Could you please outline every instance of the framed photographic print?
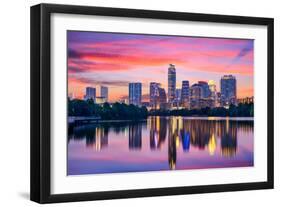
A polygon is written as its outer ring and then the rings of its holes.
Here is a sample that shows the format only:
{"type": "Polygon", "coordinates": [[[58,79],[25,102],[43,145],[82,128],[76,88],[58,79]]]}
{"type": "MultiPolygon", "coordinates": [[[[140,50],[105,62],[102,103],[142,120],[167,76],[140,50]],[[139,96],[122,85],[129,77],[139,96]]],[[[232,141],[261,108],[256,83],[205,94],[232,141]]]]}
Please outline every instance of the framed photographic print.
{"type": "Polygon", "coordinates": [[[269,18],[186,13],[161,11],[44,4],[31,7],[31,200],[42,203],[77,201],[201,193],[273,188],[273,19],[269,18]]]}

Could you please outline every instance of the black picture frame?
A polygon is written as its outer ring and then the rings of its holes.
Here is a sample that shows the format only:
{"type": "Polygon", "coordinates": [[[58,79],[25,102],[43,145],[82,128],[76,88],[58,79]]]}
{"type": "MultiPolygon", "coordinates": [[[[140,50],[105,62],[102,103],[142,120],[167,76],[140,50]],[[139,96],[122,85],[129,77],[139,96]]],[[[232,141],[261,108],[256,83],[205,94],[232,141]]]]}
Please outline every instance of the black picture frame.
{"type": "Polygon", "coordinates": [[[203,14],[161,11],[143,10],[112,8],[48,4],[40,4],[31,7],[31,34],[30,38],[31,46],[31,55],[30,59],[31,65],[31,142],[30,160],[31,162],[30,187],[30,199],[35,202],[42,203],[65,202],[125,198],[187,194],[234,191],[261,189],[271,189],[274,185],[274,148],[273,144],[274,122],[274,109],[273,105],[274,85],[273,71],[274,63],[274,20],[270,18],[203,14]],[[267,100],[267,114],[268,112],[267,123],[268,130],[267,139],[267,181],[263,182],[257,182],[226,184],[195,186],[129,190],[98,192],[92,192],[68,194],[50,194],[51,184],[51,179],[50,175],[51,165],[50,155],[51,147],[50,139],[51,121],[51,95],[50,46],[50,31],[51,33],[50,16],[54,13],[59,13],[123,17],[145,18],[201,22],[214,23],[212,22],[255,25],[262,25],[267,26],[267,57],[268,61],[267,66],[267,72],[268,76],[267,85],[267,91],[268,95],[267,100]]]}

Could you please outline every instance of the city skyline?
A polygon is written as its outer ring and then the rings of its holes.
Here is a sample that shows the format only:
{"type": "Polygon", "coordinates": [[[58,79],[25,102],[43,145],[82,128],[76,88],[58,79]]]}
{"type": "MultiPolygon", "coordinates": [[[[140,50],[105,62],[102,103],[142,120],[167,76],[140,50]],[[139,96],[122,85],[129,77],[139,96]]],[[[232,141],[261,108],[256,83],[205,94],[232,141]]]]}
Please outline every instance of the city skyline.
{"type": "MultiPolygon", "coordinates": [[[[238,99],[236,92],[237,90],[236,77],[232,75],[223,75],[220,80],[221,86],[220,91],[218,91],[214,80],[204,81],[199,81],[190,86],[188,80],[182,81],[182,88],[174,88],[176,81],[176,69],[175,65],[170,64],[168,68],[168,84],[173,85],[172,89],[168,86],[168,93],[174,93],[173,97],[167,96],[165,88],[161,87],[161,84],[157,82],[150,82],[149,99],[144,101],[142,91],[142,82],[131,82],[128,86],[128,99],[123,99],[116,102],[131,104],[141,107],[142,106],[149,107],[149,109],[177,109],[181,108],[190,109],[199,109],[207,107],[213,108],[218,107],[229,107],[231,104],[236,105],[240,103],[254,103],[254,97],[245,97],[238,99]],[[171,65],[172,67],[172,84],[171,81],[171,65]]],[[[85,90],[84,100],[92,99],[96,104],[103,104],[108,101],[108,87],[104,86],[100,86],[100,96],[96,96],[96,88],[87,86],[85,90]]],[[[72,101],[73,97],[69,96],[72,101]]]]}
{"type": "Polygon", "coordinates": [[[253,40],[247,40],[208,38],[184,37],[147,35],[140,35],[90,32],[79,32],[69,31],[68,36],[68,77],[69,83],[68,92],[76,98],[82,99],[85,94],[85,87],[107,86],[109,90],[108,95],[108,101],[112,102],[128,98],[128,86],[130,82],[142,82],[142,101],[149,101],[149,91],[151,82],[159,82],[168,95],[167,65],[175,63],[177,70],[176,85],[176,89],[180,89],[183,81],[188,80],[190,85],[202,81],[214,80],[216,83],[217,92],[220,87],[220,78],[226,74],[233,74],[237,80],[237,98],[253,97],[253,40]]]}

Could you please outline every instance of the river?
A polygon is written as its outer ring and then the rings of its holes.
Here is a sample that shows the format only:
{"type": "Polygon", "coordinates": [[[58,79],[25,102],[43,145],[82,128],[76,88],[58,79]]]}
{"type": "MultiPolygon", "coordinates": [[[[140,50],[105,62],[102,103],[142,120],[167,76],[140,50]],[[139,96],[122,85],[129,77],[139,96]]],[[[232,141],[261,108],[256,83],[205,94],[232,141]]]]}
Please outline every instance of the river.
{"type": "Polygon", "coordinates": [[[254,142],[254,122],[252,118],[186,117],[150,117],[146,120],[136,122],[128,121],[112,122],[80,125],[73,128],[68,132],[68,150],[67,175],[73,175],[111,173],[174,170],[237,167],[249,167],[254,165],[254,156],[253,152],[254,142]]]}

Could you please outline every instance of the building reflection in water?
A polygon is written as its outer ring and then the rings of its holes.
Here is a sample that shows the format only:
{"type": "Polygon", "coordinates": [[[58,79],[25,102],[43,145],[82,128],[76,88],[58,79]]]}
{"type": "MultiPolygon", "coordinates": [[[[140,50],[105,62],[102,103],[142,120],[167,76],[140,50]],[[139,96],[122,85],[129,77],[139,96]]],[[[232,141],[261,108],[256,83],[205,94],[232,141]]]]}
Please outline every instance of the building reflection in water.
{"type": "Polygon", "coordinates": [[[226,122],[223,123],[224,127],[221,127],[221,153],[222,155],[227,157],[231,157],[236,155],[237,147],[237,129],[238,127],[237,122],[235,122],[229,121],[227,118],[226,122]]]}
{"type": "Polygon", "coordinates": [[[94,127],[91,125],[84,125],[82,126],[74,127],[69,135],[70,140],[72,138],[76,140],[84,140],[85,138],[86,146],[88,147],[92,147],[97,151],[99,151],[104,148],[108,146],[108,136],[109,128],[107,127],[99,128],[101,127],[94,127]]]}
{"type": "Polygon", "coordinates": [[[140,150],[142,146],[142,125],[140,124],[131,124],[133,125],[129,125],[129,149],[132,150],[140,150]]]}
{"type": "MultiPolygon", "coordinates": [[[[242,126],[247,130],[247,122],[243,122],[231,121],[227,119],[225,120],[202,120],[196,119],[192,120],[188,119],[184,119],[180,117],[174,117],[171,119],[162,119],[166,121],[163,123],[168,123],[168,161],[170,169],[175,169],[177,161],[177,149],[181,143],[183,152],[189,152],[191,144],[195,149],[203,150],[207,150],[212,157],[215,153],[217,148],[217,139],[220,139],[220,154],[225,157],[231,157],[236,155],[237,147],[237,130],[242,126]]],[[[151,147],[155,147],[159,141],[159,137],[157,137],[160,133],[158,129],[161,129],[161,123],[159,127],[158,120],[160,119],[153,119],[150,129],[151,129],[150,134],[151,147]]],[[[248,129],[252,130],[251,126],[249,126],[248,129]]]]}
{"type": "Polygon", "coordinates": [[[69,131],[68,138],[76,140],[85,140],[86,146],[91,147],[97,151],[101,150],[108,146],[109,133],[123,133],[126,138],[128,133],[128,146],[129,150],[140,150],[142,147],[143,131],[148,131],[149,137],[149,146],[151,151],[158,150],[165,150],[164,147],[168,150],[168,163],[170,169],[176,169],[177,157],[177,150],[181,150],[186,153],[190,152],[190,150],[203,150],[208,152],[210,156],[217,155],[225,157],[232,157],[236,156],[238,144],[237,139],[238,130],[241,130],[245,134],[253,132],[253,121],[238,121],[226,119],[227,120],[205,119],[189,119],[181,117],[150,117],[147,122],[135,122],[113,123],[90,125],[84,125],[75,127],[69,131]]]}
{"type": "Polygon", "coordinates": [[[188,152],[190,148],[190,133],[185,130],[182,130],[182,134],[181,132],[182,138],[182,147],[184,152],[188,152]]]}
{"type": "Polygon", "coordinates": [[[209,137],[208,148],[209,153],[212,157],[215,153],[216,147],[216,140],[214,132],[213,135],[212,133],[210,139],[209,137]]]}
{"type": "Polygon", "coordinates": [[[167,121],[165,117],[151,117],[149,124],[150,132],[150,149],[154,150],[155,149],[160,149],[161,147],[164,143],[167,135],[167,121]]]}
{"type": "Polygon", "coordinates": [[[177,148],[178,133],[178,129],[177,127],[178,123],[177,119],[173,119],[175,118],[169,120],[169,124],[168,141],[168,161],[170,169],[175,169],[176,167],[177,155],[177,151],[176,146],[177,148]]]}
{"type": "Polygon", "coordinates": [[[103,148],[108,146],[108,128],[96,128],[96,140],[94,144],[95,144],[95,147],[97,151],[99,151],[103,148]]]}

